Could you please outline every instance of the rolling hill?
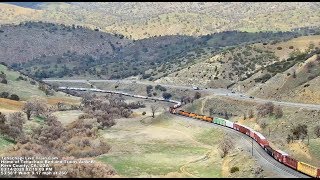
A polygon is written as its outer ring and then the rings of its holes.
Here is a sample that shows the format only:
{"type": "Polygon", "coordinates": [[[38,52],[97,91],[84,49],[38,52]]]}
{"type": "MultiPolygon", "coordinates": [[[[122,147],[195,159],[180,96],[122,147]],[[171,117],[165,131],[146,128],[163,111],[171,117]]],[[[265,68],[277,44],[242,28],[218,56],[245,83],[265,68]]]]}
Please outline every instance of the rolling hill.
{"type": "Polygon", "coordinates": [[[160,78],[155,82],[171,84],[196,85],[205,87],[222,88],[228,88],[266,99],[270,99],[310,103],[320,103],[318,91],[319,83],[319,59],[320,35],[313,35],[311,36],[305,36],[294,38],[288,41],[265,43],[258,43],[226,49],[222,52],[212,56],[201,62],[187,67],[179,71],[174,72],[165,77],[160,78]]]}
{"type": "Polygon", "coordinates": [[[250,33],[234,31],[229,31],[197,37],[186,36],[182,35],[162,36],[138,40],[131,40],[119,34],[114,35],[102,32],[97,29],[92,30],[78,26],[69,26],[50,23],[34,22],[27,22],[17,25],[4,25],[0,27],[0,39],[3,45],[0,49],[1,56],[0,61],[7,63],[17,70],[23,70],[23,72],[38,78],[53,78],[74,77],[119,79],[134,76],[142,77],[144,79],[155,80],[192,64],[203,61],[224,48],[253,43],[285,40],[300,36],[304,34],[310,34],[311,30],[306,30],[294,32],[280,32],[274,33],[270,32],[250,33]]]}
{"type": "Polygon", "coordinates": [[[36,6],[22,3],[14,5],[10,4],[0,3],[0,15],[2,24],[14,23],[17,24],[24,21],[42,21],[54,23],[63,23],[67,25],[79,25],[89,27],[93,29],[98,27],[103,31],[111,33],[122,34],[129,38],[140,39],[162,35],[191,35],[198,36],[218,32],[235,30],[251,32],[268,31],[289,31],[298,28],[319,26],[319,16],[320,14],[318,2],[95,2],[91,3],[87,2],[57,3],[44,2],[44,3],[39,2],[36,6]]]}

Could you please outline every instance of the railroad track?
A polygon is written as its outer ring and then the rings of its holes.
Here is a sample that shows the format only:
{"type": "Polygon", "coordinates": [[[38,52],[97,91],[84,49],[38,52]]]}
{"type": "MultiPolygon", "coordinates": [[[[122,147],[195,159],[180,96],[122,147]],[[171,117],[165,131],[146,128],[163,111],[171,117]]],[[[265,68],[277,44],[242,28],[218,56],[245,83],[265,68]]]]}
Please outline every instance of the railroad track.
{"type": "MultiPolygon", "coordinates": [[[[254,146],[253,144],[254,149],[258,155],[262,158],[272,166],[276,168],[279,173],[281,173],[281,171],[285,173],[290,177],[303,178],[310,178],[310,177],[297,171],[292,169],[277,161],[267,154],[256,141],[253,141],[254,146]]],[[[118,91],[109,91],[93,88],[83,88],[63,87],[59,87],[59,89],[64,90],[68,89],[71,90],[100,92],[105,93],[120,94],[137,98],[156,100],[164,101],[174,103],[180,103],[179,101],[160,99],[162,98],[157,98],[149,97],[138,95],[132,95],[127,93],[123,93],[118,91]]],[[[248,146],[246,147],[248,147],[252,146],[250,142],[252,139],[246,135],[238,131],[233,130],[228,127],[208,122],[206,122],[198,120],[199,122],[204,123],[209,123],[213,126],[219,127],[233,134],[240,135],[241,137],[248,146]]],[[[187,119],[194,119],[192,118],[179,115],[177,116],[183,117],[187,119]]],[[[185,171],[185,165],[179,169],[185,171]]],[[[190,176],[195,176],[188,173],[186,173],[192,175],[190,176]]]]}

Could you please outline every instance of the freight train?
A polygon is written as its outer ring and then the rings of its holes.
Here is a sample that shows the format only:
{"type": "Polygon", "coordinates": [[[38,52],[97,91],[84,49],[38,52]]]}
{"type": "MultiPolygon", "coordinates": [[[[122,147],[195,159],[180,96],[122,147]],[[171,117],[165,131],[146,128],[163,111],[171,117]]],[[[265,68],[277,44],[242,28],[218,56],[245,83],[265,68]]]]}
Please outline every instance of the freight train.
{"type": "Polygon", "coordinates": [[[68,89],[71,90],[75,90],[86,91],[86,90],[98,92],[102,92],[118,94],[139,98],[157,100],[169,102],[176,104],[168,108],[171,114],[180,115],[216,124],[227,127],[245,134],[253,139],[272,157],[276,160],[285,165],[295,170],[305,174],[312,177],[320,178],[320,168],[313,166],[303,162],[301,162],[291,157],[286,153],[280,150],[275,149],[270,146],[268,140],[261,134],[250,128],[240,124],[231,122],[231,121],[222,118],[216,117],[215,118],[208,116],[185,111],[178,109],[182,106],[181,102],[169,99],[158,98],[154,97],[149,97],[137,95],[131,95],[127,93],[111,91],[102,90],[98,89],[81,88],[59,87],[59,89],[64,90],[68,89]]]}
{"type": "Polygon", "coordinates": [[[170,113],[184,116],[205,121],[223,126],[233,129],[247,135],[253,139],[271,156],[276,160],[285,165],[295,170],[303,173],[312,177],[320,178],[320,168],[313,166],[303,162],[298,161],[295,159],[291,157],[286,153],[280,150],[275,149],[270,146],[268,140],[260,133],[250,128],[240,124],[231,122],[231,121],[222,118],[216,117],[212,117],[204,115],[201,115],[194,113],[181,110],[177,109],[181,106],[181,103],[173,106],[168,109],[170,113]]]}

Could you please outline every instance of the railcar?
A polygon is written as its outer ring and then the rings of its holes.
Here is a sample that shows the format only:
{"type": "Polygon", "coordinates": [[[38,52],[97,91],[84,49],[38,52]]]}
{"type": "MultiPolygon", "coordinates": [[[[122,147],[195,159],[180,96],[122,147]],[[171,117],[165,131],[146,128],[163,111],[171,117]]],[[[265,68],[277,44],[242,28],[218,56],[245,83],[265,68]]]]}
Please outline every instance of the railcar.
{"type": "Polygon", "coordinates": [[[250,129],[245,126],[241,125],[237,123],[235,123],[236,127],[238,131],[244,134],[248,134],[246,135],[250,136],[250,131],[251,133],[250,129]]]}
{"type": "Polygon", "coordinates": [[[216,117],[215,119],[214,117],[214,123],[217,124],[224,126],[226,126],[226,123],[224,119],[216,117]]]}
{"type": "Polygon", "coordinates": [[[298,162],[297,166],[297,170],[313,177],[317,177],[318,169],[315,167],[306,163],[302,162],[298,162]]]}
{"type": "Polygon", "coordinates": [[[273,148],[271,148],[268,144],[266,147],[265,145],[265,150],[270,156],[274,157],[274,152],[273,148]]]}
{"type": "Polygon", "coordinates": [[[195,118],[201,120],[203,119],[203,115],[196,114],[195,118]]]}
{"type": "Polygon", "coordinates": [[[194,113],[189,113],[189,117],[194,118],[198,115],[194,113]]]}
{"type": "Polygon", "coordinates": [[[254,133],[254,137],[253,137],[256,141],[256,143],[257,141],[259,145],[264,148],[265,146],[269,146],[269,143],[265,137],[260,133],[255,131],[254,133]]]}
{"type": "Polygon", "coordinates": [[[234,123],[228,120],[225,120],[226,127],[233,128],[234,124],[234,123]]]}
{"type": "Polygon", "coordinates": [[[172,107],[169,107],[169,112],[173,114],[176,114],[176,108],[172,107]]]}
{"type": "Polygon", "coordinates": [[[211,122],[212,123],[214,118],[213,117],[203,116],[203,120],[206,121],[211,122]]]}
{"type": "Polygon", "coordinates": [[[275,150],[274,153],[274,158],[278,161],[282,163],[283,162],[285,157],[290,155],[287,154],[287,153],[280,150],[275,150]]]}
{"type": "Polygon", "coordinates": [[[284,159],[283,163],[288,166],[292,168],[297,170],[297,166],[298,162],[297,160],[289,156],[285,156],[284,159]]]}
{"type": "Polygon", "coordinates": [[[189,116],[189,113],[185,111],[181,110],[180,111],[179,109],[178,114],[185,116],[189,116]]]}

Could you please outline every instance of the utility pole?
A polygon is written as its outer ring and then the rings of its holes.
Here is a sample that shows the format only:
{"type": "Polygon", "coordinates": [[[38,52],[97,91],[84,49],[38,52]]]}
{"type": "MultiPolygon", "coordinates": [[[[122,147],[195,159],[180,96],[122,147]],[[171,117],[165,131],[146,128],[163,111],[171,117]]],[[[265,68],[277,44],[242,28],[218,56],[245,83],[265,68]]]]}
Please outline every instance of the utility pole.
{"type": "Polygon", "coordinates": [[[253,138],[252,140],[252,157],[253,155],[253,138]]]}

